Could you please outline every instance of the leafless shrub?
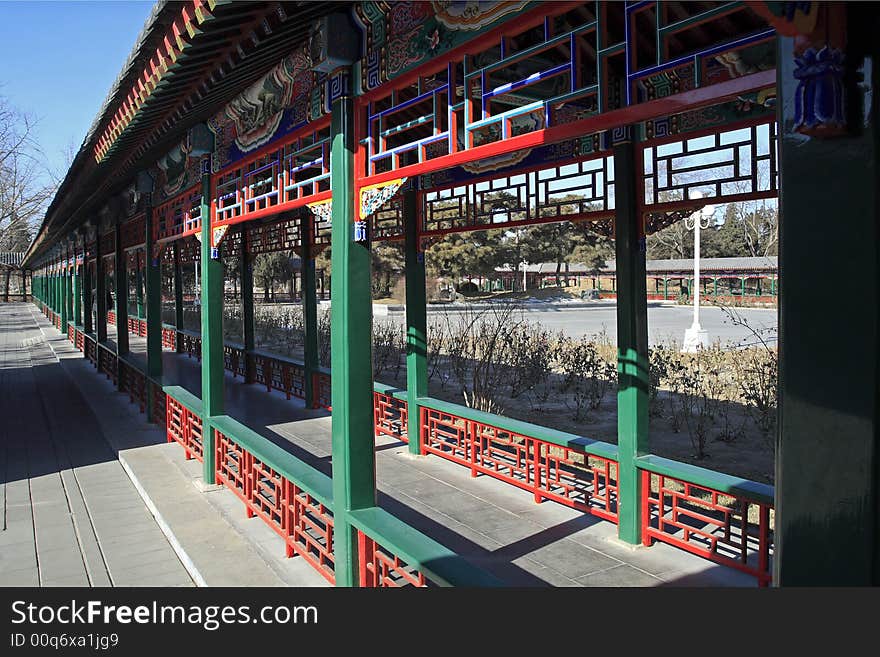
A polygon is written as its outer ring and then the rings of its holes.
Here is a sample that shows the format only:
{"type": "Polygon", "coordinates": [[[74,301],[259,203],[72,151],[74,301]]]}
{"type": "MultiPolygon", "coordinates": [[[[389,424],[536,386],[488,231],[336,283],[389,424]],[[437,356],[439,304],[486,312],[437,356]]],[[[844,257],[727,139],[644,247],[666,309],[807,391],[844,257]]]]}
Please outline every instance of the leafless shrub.
{"type": "Polygon", "coordinates": [[[600,355],[595,342],[583,336],[578,339],[565,339],[556,343],[555,360],[559,365],[563,378],[560,390],[567,395],[563,398],[567,407],[574,410],[573,420],[579,421],[584,418],[586,409],[597,410],[608,388],[616,378],[616,365],[606,360],[600,355]]]}

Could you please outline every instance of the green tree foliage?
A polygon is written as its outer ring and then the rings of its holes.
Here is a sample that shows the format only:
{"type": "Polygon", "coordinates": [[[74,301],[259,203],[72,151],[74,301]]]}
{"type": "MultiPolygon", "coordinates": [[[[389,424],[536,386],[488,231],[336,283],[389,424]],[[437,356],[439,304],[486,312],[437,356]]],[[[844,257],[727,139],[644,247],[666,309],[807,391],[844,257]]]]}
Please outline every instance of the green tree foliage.
{"type": "Polygon", "coordinates": [[[467,276],[486,276],[494,274],[496,268],[504,266],[511,261],[514,250],[511,240],[502,229],[485,230],[451,234],[432,246],[426,258],[426,267],[429,275],[433,277],[445,277],[459,280],[467,276]]]}
{"type": "Polygon", "coordinates": [[[371,255],[372,271],[372,289],[374,296],[388,296],[393,286],[393,280],[403,275],[405,259],[404,244],[398,241],[392,242],[379,242],[372,245],[371,255]]]}
{"type": "Polygon", "coordinates": [[[274,287],[276,283],[286,283],[292,278],[294,271],[292,259],[288,253],[282,252],[275,252],[268,254],[260,254],[254,257],[253,272],[255,283],[264,290],[263,301],[268,302],[275,299],[274,287]]]}

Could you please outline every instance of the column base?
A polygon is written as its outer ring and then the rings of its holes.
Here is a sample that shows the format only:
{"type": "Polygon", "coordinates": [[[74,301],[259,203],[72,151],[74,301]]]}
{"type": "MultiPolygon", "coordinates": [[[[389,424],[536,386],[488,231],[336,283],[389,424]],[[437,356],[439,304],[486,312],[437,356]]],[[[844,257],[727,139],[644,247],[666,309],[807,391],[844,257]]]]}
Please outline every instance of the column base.
{"type": "Polygon", "coordinates": [[[708,331],[699,327],[692,326],[685,331],[685,333],[682,351],[689,353],[693,353],[710,346],[708,331]]]}

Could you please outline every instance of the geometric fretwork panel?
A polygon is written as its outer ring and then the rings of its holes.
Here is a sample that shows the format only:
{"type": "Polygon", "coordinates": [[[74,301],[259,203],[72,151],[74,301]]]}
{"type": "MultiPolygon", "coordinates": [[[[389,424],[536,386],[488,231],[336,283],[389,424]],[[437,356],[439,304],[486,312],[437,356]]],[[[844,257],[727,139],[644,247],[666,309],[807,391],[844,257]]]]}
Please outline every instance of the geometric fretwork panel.
{"type": "Polygon", "coordinates": [[[583,218],[595,219],[612,213],[614,206],[614,177],[613,156],[591,156],[591,158],[494,178],[432,190],[424,193],[422,235],[499,227],[507,225],[525,225],[583,218]]]}
{"type": "Polygon", "coordinates": [[[302,219],[299,213],[284,220],[270,223],[247,227],[249,254],[260,254],[284,251],[291,251],[300,246],[300,232],[302,219]]]}
{"type": "Polygon", "coordinates": [[[643,149],[644,179],[644,202],[646,207],[671,205],[698,197],[697,192],[718,202],[774,197],[778,189],[778,169],[776,123],[771,115],[767,122],[734,130],[715,132],[711,134],[650,145],[643,149]]]}
{"type": "Polygon", "coordinates": [[[404,237],[403,199],[401,194],[398,194],[370,215],[369,219],[371,226],[371,240],[376,241],[400,239],[404,237]]]}

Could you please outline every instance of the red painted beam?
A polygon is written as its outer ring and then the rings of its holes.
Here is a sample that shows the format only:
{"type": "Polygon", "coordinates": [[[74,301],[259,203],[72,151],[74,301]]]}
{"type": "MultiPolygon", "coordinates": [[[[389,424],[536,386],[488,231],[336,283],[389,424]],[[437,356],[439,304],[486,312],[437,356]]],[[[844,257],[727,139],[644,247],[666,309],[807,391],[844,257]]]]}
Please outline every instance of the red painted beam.
{"type": "MultiPolygon", "coordinates": [[[[607,112],[574,122],[541,130],[459,152],[435,158],[427,162],[402,167],[394,170],[356,179],[356,188],[384,182],[405,176],[411,177],[454,167],[467,163],[516,151],[584,136],[621,126],[633,124],[660,117],[692,110],[726,101],[747,92],[775,86],[777,72],[773,69],[752,74],[713,85],[696,89],[632,106],[607,112]]],[[[358,108],[363,112],[364,106],[361,101],[358,108]]]]}

